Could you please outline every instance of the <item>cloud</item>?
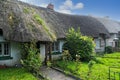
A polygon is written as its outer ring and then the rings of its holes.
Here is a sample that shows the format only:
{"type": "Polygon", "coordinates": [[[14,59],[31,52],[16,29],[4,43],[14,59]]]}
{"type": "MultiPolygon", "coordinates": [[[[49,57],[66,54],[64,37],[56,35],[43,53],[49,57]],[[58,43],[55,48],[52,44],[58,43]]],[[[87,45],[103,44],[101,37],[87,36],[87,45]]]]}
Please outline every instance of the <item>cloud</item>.
{"type": "Polygon", "coordinates": [[[73,5],[73,2],[71,0],[67,0],[63,3],[64,4],[60,6],[60,9],[71,9],[73,5]]]}
{"type": "Polygon", "coordinates": [[[84,8],[84,4],[82,3],[77,3],[74,8],[76,9],[80,9],[84,8]]]}
{"type": "MultiPolygon", "coordinates": [[[[60,7],[56,9],[55,7],[55,10],[62,13],[73,14],[73,11],[71,10],[76,10],[84,8],[84,4],[80,2],[75,4],[74,5],[73,0],[66,0],[62,3],[63,4],[57,7],[60,7]]],[[[46,8],[48,4],[47,2],[41,2],[41,0],[19,0],[25,2],[32,4],[34,4],[38,6],[45,7],[46,8]]]]}
{"type": "Polygon", "coordinates": [[[48,4],[44,3],[43,3],[38,6],[45,7],[46,8],[48,4]]]}
{"type": "Polygon", "coordinates": [[[59,6],[58,12],[59,10],[59,12],[71,14],[72,12],[72,10],[80,9],[84,8],[84,4],[80,2],[76,4],[75,3],[74,5],[72,0],[65,0],[67,1],[63,2],[63,4],[59,6]]]}

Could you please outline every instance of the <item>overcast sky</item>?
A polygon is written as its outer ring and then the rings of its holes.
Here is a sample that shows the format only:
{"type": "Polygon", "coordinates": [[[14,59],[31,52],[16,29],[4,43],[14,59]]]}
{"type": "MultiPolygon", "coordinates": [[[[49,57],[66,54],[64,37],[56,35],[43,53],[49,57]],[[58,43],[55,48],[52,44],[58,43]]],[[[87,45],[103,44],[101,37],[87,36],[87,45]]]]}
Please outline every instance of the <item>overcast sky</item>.
{"type": "Polygon", "coordinates": [[[19,0],[22,1],[32,4],[43,7],[44,7],[48,6],[46,5],[50,3],[54,4],[55,10],[56,11],[68,14],[72,14],[83,15],[90,15],[99,17],[103,17],[108,16],[112,19],[120,21],[120,0],[19,0]]]}

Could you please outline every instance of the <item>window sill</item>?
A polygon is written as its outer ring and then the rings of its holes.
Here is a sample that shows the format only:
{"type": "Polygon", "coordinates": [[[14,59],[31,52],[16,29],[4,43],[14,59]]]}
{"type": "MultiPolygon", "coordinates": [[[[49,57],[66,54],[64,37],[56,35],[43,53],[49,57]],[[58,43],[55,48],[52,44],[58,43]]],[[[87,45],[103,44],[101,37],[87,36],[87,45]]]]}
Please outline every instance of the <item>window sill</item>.
{"type": "Polygon", "coordinates": [[[61,52],[53,52],[52,55],[56,55],[63,54],[61,52]]]}
{"type": "Polygon", "coordinates": [[[0,60],[6,60],[13,59],[13,57],[7,56],[0,56],[0,60]]]}

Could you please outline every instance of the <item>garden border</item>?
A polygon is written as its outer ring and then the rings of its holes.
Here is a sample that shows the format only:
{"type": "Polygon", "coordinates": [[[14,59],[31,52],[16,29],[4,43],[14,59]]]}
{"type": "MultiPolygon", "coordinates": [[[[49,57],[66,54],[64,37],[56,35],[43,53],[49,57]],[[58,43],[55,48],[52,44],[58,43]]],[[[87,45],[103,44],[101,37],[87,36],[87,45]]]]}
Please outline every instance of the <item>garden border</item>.
{"type": "Polygon", "coordinates": [[[70,77],[75,79],[76,80],[83,80],[79,78],[78,77],[74,76],[71,74],[67,74],[61,69],[55,67],[51,67],[51,68],[64,74],[70,77]]]}

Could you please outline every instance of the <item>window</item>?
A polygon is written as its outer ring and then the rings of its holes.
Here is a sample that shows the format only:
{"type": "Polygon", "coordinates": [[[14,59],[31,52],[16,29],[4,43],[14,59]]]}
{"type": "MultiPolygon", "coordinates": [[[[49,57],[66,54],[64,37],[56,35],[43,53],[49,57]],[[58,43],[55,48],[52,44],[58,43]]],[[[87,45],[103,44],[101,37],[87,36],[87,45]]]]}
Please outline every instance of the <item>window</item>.
{"type": "Polygon", "coordinates": [[[2,44],[0,44],[0,55],[2,55],[2,44]]]}
{"type": "Polygon", "coordinates": [[[3,32],[1,28],[0,30],[0,36],[4,35],[3,34],[3,32]]]}
{"type": "Polygon", "coordinates": [[[96,45],[96,49],[100,49],[101,45],[101,39],[96,39],[95,41],[96,45]]]}
{"type": "Polygon", "coordinates": [[[9,43],[0,43],[0,56],[10,56],[10,47],[9,43]]]}
{"type": "Polygon", "coordinates": [[[52,45],[52,51],[57,52],[59,51],[59,42],[54,42],[52,45]]]}

